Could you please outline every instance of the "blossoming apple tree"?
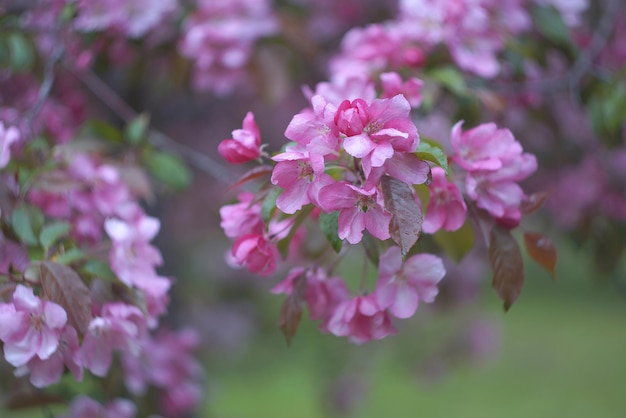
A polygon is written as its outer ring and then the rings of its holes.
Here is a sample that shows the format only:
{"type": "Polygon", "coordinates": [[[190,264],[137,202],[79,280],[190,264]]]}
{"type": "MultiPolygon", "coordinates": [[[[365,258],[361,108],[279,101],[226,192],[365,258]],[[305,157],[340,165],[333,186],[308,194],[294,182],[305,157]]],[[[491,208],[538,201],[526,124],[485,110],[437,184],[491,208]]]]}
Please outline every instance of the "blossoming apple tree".
{"type": "MultiPolygon", "coordinates": [[[[0,5],[0,337],[4,359],[2,393],[5,408],[23,408],[66,404],[58,414],[65,417],[185,416],[200,403],[202,370],[192,354],[198,343],[198,334],[189,328],[176,331],[163,327],[174,279],[161,274],[162,254],[153,244],[161,221],[145,212],[156,192],[187,187],[193,166],[231,187],[216,218],[232,245],[225,258],[230,266],[278,279],[271,292],[285,295],[278,323],[288,342],[294,338],[304,307],[322,331],[360,344],[396,333],[395,322],[418,314],[420,304],[434,302],[446,277],[445,259],[462,259],[474,245],[484,249],[492,271],[492,286],[507,311],[520,296],[524,280],[521,240],[529,256],[554,276],[557,253],[549,237],[528,227],[526,217],[542,207],[551,192],[557,199],[573,199],[562,218],[570,229],[592,235],[599,231],[588,223],[591,206],[599,201],[604,214],[603,229],[622,228],[626,215],[623,131],[626,105],[623,33],[626,13],[617,1],[601,2],[586,12],[587,1],[523,0],[406,0],[383,2],[357,1],[183,0],[7,1],[0,5]],[[223,164],[163,134],[136,103],[131,107],[133,89],[148,81],[174,97],[187,89],[219,99],[247,87],[279,96],[281,77],[296,76],[307,66],[318,72],[317,82],[302,88],[307,107],[292,109],[282,142],[268,141],[245,104],[241,104],[242,125],[228,139],[213,138],[223,164]],[[549,136],[564,137],[557,119],[587,111],[591,138],[558,145],[549,136]],[[342,263],[350,263],[360,256],[373,274],[350,277],[340,274],[342,263]],[[592,196],[573,192],[570,178],[580,164],[592,196]],[[578,154],[586,152],[565,171],[551,162],[556,152],[578,154]],[[118,91],[121,76],[139,69],[142,75],[131,79],[128,95],[118,91]],[[276,59],[287,49],[295,64],[276,59]],[[232,181],[239,169],[228,165],[245,165],[244,174],[232,181]],[[446,129],[433,128],[435,120],[445,120],[446,129]],[[532,127],[516,133],[522,123],[532,127]]],[[[615,266],[624,244],[610,258],[615,266]]]]}

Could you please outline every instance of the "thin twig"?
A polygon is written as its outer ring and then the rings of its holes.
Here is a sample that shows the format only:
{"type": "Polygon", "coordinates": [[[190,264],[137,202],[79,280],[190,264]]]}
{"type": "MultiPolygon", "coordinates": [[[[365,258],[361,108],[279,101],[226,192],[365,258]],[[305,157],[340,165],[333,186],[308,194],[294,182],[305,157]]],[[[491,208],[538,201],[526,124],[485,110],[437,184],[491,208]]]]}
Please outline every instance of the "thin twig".
{"type": "Polygon", "coordinates": [[[65,52],[65,48],[62,42],[59,41],[58,36],[60,32],[60,26],[57,26],[55,31],[56,45],[45,64],[44,69],[42,82],[38,92],[37,99],[31,108],[25,113],[25,117],[31,138],[35,136],[34,124],[51,92],[54,83],[55,75],[55,68],[62,58],[65,52]]]}
{"type": "MultiPolygon", "coordinates": [[[[211,158],[182,143],[176,141],[160,131],[153,128],[150,131],[148,137],[149,142],[158,148],[165,149],[178,155],[184,159],[190,164],[201,171],[224,183],[232,183],[232,177],[226,168],[211,158]]],[[[87,88],[124,122],[129,123],[137,117],[138,113],[123,100],[116,92],[97,76],[94,72],[89,69],[80,70],[76,69],[70,64],[66,62],[64,64],[68,71],[75,75],[87,88]]]]}

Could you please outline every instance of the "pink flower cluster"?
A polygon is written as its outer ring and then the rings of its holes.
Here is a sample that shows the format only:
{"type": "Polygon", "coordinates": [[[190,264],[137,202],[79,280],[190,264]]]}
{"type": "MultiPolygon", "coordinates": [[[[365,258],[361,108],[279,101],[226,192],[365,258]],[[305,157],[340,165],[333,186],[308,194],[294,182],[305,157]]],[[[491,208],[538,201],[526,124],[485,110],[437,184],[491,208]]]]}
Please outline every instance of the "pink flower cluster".
{"type": "Polygon", "coordinates": [[[168,16],[174,13],[178,6],[178,0],[79,0],[76,5],[77,11],[77,16],[74,22],[76,29],[87,32],[100,31],[109,31],[133,38],[144,36],[147,32],[156,27],[168,16]]]}
{"type": "Polygon", "coordinates": [[[286,147],[285,151],[271,158],[277,162],[272,173],[271,183],[283,189],[276,202],[278,209],[287,214],[293,214],[307,204],[312,204],[323,212],[339,211],[339,237],[353,244],[360,243],[364,229],[383,241],[389,237],[389,223],[392,215],[385,209],[380,183],[383,176],[389,175],[410,185],[424,183],[427,179],[430,168],[427,163],[417,158],[414,152],[419,142],[417,130],[409,116],[410,104],[401,94],[389,99],[375,99],[368,101],[364,99],[344,100],[337,107],[322,96],[316,95],[311,98],[312,107],[294,116],[284,134],[296,143],[286,147]],[[325,173],[329,169],[335,169],[342,172],[337,179],[325,173]]]}
{"type": "Polygon", "coordinates": [[[276,33],[278,29],[277,20],[273,15],[268,0],[201,0],[196,10],[186,18],[183,24],[183,38],[179,45],[179,52],[185,57],[193,60],[193,86],[200,90],[209,90],[219,94],[228,94],[245,79],[246,68],[252,53],[252,48],[258,39],[276,33]]]}
{"type": "Polygon", "coordinates": [[[504,48],[504,40],[530,28],[530,19],[521,0],[494,1],[490,0],[402,0],[399,5],[399,11],[396,19],[350,30],[343,39],[340,54],[331,61],[331,79],[356,77],[371,78],[383,71],[421,67],[425,60],[425,55],[439,45],[443,45],[449,50],[452,57],[459,67],[484,77],[493,77],[501,70],[495,55],[504,48]]]}
{"type": "Polygon", "coordinates": [[[28,196],[31,203],[41,208],[45,214],[53,218],[69,220],[72,224],[72,235],[79,243],[92,244],[99,242],[102,238],[103,226],[105,219],[116,215],[117,210],[125,204],[133,201],[130,189],[123,181],[117,168],[112,165],[100,162],[97,158],[81,153],[70,153],[65,155],[60,155],[59,168],[46,174],[37,186],[31,190],[28,196]]]}
{"type": "Polygon", "coordinates": [[[11,303],[0,303],[0,339],[4,344],[3,350],[5,359],[12,365],[18,368],[15,374],[22,375],[31,372],[31,383],[38,387],[47,386],[58,381],[66,364],[78,380],[82,377],[82,369],[78,355],[78,343],[76,331],[67,324],[67,313],[60,305],[42,299],[35,295],[32,289],[22,285],[17,285],[11,303]]]}
{"type": "Polygon", "coordinates": [[[415,315],[420,300],[426,303],[433,302],[438,292],[437,284],[445,274],[443,263],[439,257],[429,254],[421,254],[410,257],[403,262],[400,249],[393,245],[380,258],[378,282],[375,291],[369,294],[352,297],[341,277],[328,277],[323,268],[307,269],[300,267],[292,269],[285,279],[272,289],[272,293],[292,294],[296,280],[305,280],[306,289],[304,296],[311,320],[321,321],[319,327],[321,331],[339,336],[347,336],[352,342],[359,343],[381,339],[396,332],[391,321],[391,316],[404,319],[415,315]]]}
{"type": "MultiPolygon", "coordinates": [[[[149,384],[165,391],[162,405],[168,416],[179,416],[194,407],[200,401],[199,367],[190,356],[196,340],[190,332],[150,335],[149,330],[157,327],[159,317],[166,312],[171,279],[159,276],[156,269],[162,262],[160,251],[150,243],[160,228],[159,220],[146,215],[119,168],[91,155],[72,151],[67,147],[57,147],[55,167],[33,181],[27,199],[50,218],[71,221],[70,239],[81,248],[85,262],[98,255],[103,241],[110,239],[108,265],[115,277],[107,277],[105,272],[92,278],[89,291],[85,285],[79,301],[86,304],[88,318],[81,315],[83,327],[79,331],[72,305],[57,304],[48,299],[45,284],[36,279],[17,284],[10,303],[0,303],[0,339],[5,359],[16,368],[15,375],[28,376],[35,387],[45,387],[58,382],[66,368],[80,381],[85,369],[100,378],[108,375],[116,354],[123,358],[128,388],[142,393],[149,384]],[[150,371],[140,368],[140,362],[151,362],[150,371]],[[141,375],[141,385],[136,384],[141,375]]],[[[117,406],[104,408],[83,397],[71,409],[73,416],[92,416],[96,413],[106,416],[135,416],[134,405],[123,414],[117,406]]],[[[21,250],[18,244],[7,242],[2,251],[21,250]]],[[[51,253],[43,255],[52,260],[60,255],[54,248],[45,248],[51,253]]],[[[57,265],[65,271],[73,272],[73,267],[57,265]]],[[[16,265],[17,254],[9,261],[16,265]]],[[[27,269],[20,264],[20,271],[27,269]]]]}
{"type": "Polygon", "coordinates": [[[192,356],[192,352],[198,347],[199,337],[196,332],[190,329],[186,329],[176,333],[161,328],[154,336],[149,335],[145,336],[140,345],[141,349],[139,353],[125,353],[122,359],[125,375],[126,386],[135,395],[145,395],[149,385],[156,388],[163,393],[160,397],[161,409],[165,415],[175,417],[184,415],[194,408],[200,401],[202,396],[202,389],[198,382],[202,376],[202,367],[192,356]]]}
{"type": "Polygon", "coordinates": [[[234,240],[233,247],[227,259],[233,266],[245,267],[253,273],[261,275],[269,275],[275,272],[278,255],[277,242],[288,234],[292,224],[291,220],[277,221],[273,220],[266,224],[263,219],[261,204],[255,200],[255,194],[245,192],[238,195],[239,203],[224,206],[220,208],[221,226],[228,237],[234,240]]]}
{"type": "Polygon", "coordinates": [[[518,183],[531,175],[537,168],[537,162],[534,155],[523,152],[522,146],[515,139],[512,133],[507,129],[498,129],[494,123],[482,124],[464,132],[461,130],[462,120],[454,126],[451,133],[451,144],[454,152],[452,159],[465,173],[464,186],[467,197],[494,217],[498,223],[511,228],[515,227],[519,224],[522,214],[520,208],[521,203],[527,198],[518,183]]]}
{"type": "MultiPolygon", "coordinates": [[[[417,130],[409,115],[412,106],[402,94],[387,98],[375,98],[370,83],[352,79],[343,85],[330,83],[320,85],[317,90],[327,95],[311,94],[311,107],[294,116],[285,131],[285,136],[293,142],[271,159],[275,162],[270,182],[281,189],[275,204],[280,211],[266,228],[263,218],[262,198],[248,192],[239,194],[239,203],[223,206],[220,211],[225,235],[236,240],[231,253],[231,260],[262,276],[276,271],[276,248],[271,240],[284,237],[296,213],[311,205],[315,213],[337,213],[337,237],[351,244],[360,244],[366,231],[381,242],[389,239],[393,214],[387,210],[381,184],[384,177],[390,176],[410,187],[428,181],[431,166],[415,154],[419,141],[417,130]],[[352,99],[337,101],[343,90],[357,96],[352,99]],[[271,225],[285,225],[282,229],[271,225]]],[[[414,255],[403,262],[400,248],[393,246],[380,259],[378,284],[374,292],[353,297],[340,277],[328,278],[322,268],[308,269],[297,267],[274,289],[275,293],[293,294],[295,280],[306,280],[305,298],[312,319],[321,321],[320,330],[340,336],[346,336],[358,343],[382,338],[395,332],[390,317],[407,318],[415,313],[419,301],[432,302],[437,294],[436,285],[446,273],[442,262],[437,256],[426,254],[414,255]]],[[[464,203],[454,201],[461,196],[457,189],[441,206],[453,201],[449,206],[460,205],[463,213],[450,221],[446,228],[459,227],[457,218],[464,220],[464,203]]],[[[247,148],[235,138],[222,141],[220,149],[243,149],[236,155],[243,155],[247,148]]],[[[222,154],[228,161],[240,162],[226,153],[222,154]]],[[[438,185],[447,190],[445,182],[437,177],[438,185]]],[[[414,192],[410,192],[415,203],[418,199],[414,192]]]]}
{"type": "Polygon", "coordinates": [[[453,231],[457,230],[464,224],[466,217],[467,207],[459,189],[453,182],[448,181],[444,170],[439,167],[433,167],[431,171],[432,175],[432,181],[429,187],[429,201],[422,227],[424,232],[432,234],[441,229],[448,231],[453,231]]]}
{"type": "Polygon", "coordinates": [[[39,90],[39,85],[36,79],[26,74],[13,74],[3,71],[0,75],[0,122],[15,128],[19,131],[20,140],[16,142],[16,146],[23,143],[34,135],[45,134],[55,143],[67,143],[75,134],[78,128],[85,120],[88,107],[82,92],[76,88],[76,83],[68,76],[59,75],[55,80],[55,87],[52,94],[44,101],[39,112],[31,122],[26,116],[28,110],[33,108],[38,100],[39,90]]]}

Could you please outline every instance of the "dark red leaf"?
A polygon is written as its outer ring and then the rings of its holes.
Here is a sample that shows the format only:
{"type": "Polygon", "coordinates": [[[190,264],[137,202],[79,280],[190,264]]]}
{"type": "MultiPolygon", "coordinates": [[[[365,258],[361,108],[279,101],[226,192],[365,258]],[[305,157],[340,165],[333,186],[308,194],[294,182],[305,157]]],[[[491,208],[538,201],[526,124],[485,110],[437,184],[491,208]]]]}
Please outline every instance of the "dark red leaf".
{"type": "Polygon", "coordinates": [[[506,312],[516,300],[521,292],[524,280],[523,263],[521,252],[518,243],[511,234],[510,230],[496,225],[491,231],[490,237],[489,254],[490,263],[493,270],[493,275],[492,286],[504,303],[504,308],[506,312]]]}
{"type": "Polygon", "coordinates": [[[543,191],[539,192],[533,194],[529,196],[527,200],[523,201],[520,208],[523,214],[530,214],[534,212],[542,207],[549,196],[549,192],[543,191]]]}
{"type": "Polygon", "coordinates": [[[90,292],[79,276],[73,269],[68,266],[49,261],[45,261],[41,263],[41,281],[44,292],[48,299],[58,304],[64,308],[67,313],[69,325],[73,326],[80,334],[84,334],[92,318],[91,311],[91,303],[90,292]]]}
{"type": "Polygon", "coordinates": [[[556,248],[550,239],[538,233],[530,232],[524,232],[524,242],[529,255],[537,263],[548,271],[554,279],[555,273],[555,269],[557,258],[556,248]]]}
{"type": "Polygon", "coordinates": [[[306,279],[304,275],[301,275],[293,280],[293,291],[285,300],[282,306],[279,318],[278,324],[285,338],[288,346],[296,332],[301,319],[306,289],[306,279]]]}
{"type": "Polygon", "coordinates": [[[242,175],[229,189],[233,189],[238,187],[248,182],[267,175],[271,174],[273,167],[269,165],[262,165],[251,169],[242,175]]]}
{"type": "Polygon", "coordinates": [[[405,256],[417,241],[419,237],[423,221],[423,216],[421,208],[416,201],[413,191],[407,184],[389,176],[383,176],[381,182],[383,195],[385,202],[385,209],[393,215],[390,224],[390,234],[392,238],[400,248],[403,256],[405,256]]]}

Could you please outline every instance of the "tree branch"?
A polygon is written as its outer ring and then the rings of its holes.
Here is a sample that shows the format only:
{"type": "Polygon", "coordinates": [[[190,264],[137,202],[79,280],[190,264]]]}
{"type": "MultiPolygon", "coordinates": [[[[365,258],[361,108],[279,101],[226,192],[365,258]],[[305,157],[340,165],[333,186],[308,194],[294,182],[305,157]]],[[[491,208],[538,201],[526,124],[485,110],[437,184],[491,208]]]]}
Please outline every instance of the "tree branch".
{"type": "MultiPolygon", "coordinates": [[[[159,148],[168,150],[180,156],[194,167],[220,181],[226,183],[232,183],[232,177],[226,168],[208,156],[203,154],[184,144],[174,140],[162,132],[152,128],[148,134],[148,139],[150,143],[159,148]]],[[[124,122],[128,123],[137,117],[138,113],[131,107],[110,87],[99,78],[91,69],[78,70],[68,63],[64,62],[66,69],[76,76],[87,88],[124,122]]]]}

